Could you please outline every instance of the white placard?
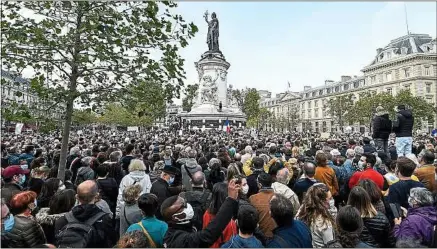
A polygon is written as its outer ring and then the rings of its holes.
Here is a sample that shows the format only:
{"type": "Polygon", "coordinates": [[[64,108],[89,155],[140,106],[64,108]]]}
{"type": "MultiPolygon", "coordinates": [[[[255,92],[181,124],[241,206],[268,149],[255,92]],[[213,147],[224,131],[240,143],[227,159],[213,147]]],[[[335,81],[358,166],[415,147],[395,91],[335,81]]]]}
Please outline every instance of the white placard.
{"type": "Polygon", "coordinates": [[[133,131],[138,132],[138,127],[136,126],[129,126],[128,128],[127,126],[127,131],[133,131]]]}
{"type": "Polygon", "coordinates": [[[22,129],[24,125],[23,123],[17,123],[16,126],[15,130],[15,134],[17,135],[21,134],[22,130],[22,129]]]}

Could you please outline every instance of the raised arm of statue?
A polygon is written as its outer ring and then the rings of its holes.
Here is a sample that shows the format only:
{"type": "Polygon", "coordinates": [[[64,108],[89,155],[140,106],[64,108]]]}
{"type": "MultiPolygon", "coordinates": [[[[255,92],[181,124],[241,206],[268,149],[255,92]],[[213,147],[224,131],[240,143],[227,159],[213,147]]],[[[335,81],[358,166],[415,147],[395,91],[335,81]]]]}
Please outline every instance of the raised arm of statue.
{"type": "Polygon", "coordinates": [[[209,25],[208,15],[208,11],[206,11],[204,15],[205,20],[209,25]]]}

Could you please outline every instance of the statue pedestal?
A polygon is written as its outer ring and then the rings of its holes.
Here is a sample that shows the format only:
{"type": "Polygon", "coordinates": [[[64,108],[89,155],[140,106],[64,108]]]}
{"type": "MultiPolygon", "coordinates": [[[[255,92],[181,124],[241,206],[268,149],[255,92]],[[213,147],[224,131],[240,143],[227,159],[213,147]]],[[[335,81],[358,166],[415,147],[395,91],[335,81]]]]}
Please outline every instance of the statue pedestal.
{"type": "Polygon", "coordinates": [[[189,113],[184,113],[179,115],[182,119],[189,123],[191,128],[201,128],[204,126],[206,129],[211,128],[222,128],[223,124],[226,119],[230,120],[230,125],[235,128],[240,127],[244,127],[246,124],[246,117],[238,108],[228,105],[227,96],[227,72],[230,66],[221,52],[206,51],[202,56],[200,60],[195,63],[199,76],[199,86],[198,93],[195,99],[195,103],[192,109],[189,113]],[[222,102],[222,112],[219,111],[219,106],[222,102]]]}

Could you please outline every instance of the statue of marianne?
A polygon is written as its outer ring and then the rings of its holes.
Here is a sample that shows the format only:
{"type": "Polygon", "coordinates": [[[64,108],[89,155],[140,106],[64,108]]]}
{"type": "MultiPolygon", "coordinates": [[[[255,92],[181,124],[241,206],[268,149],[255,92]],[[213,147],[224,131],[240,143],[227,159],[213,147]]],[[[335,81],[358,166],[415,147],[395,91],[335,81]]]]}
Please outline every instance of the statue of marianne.
{"type": "Polygon", "coordinates": [[[219,22],[216,16],[217,15],[214,11],[211,16],[211,20],[208,20],[208,11],[206,11],[204,15],[205,21],[207,22],[208,26],[207,42],[209,51],[215,52],[219,52],[219,43],[218,39],[219,35],[219,22]]]}

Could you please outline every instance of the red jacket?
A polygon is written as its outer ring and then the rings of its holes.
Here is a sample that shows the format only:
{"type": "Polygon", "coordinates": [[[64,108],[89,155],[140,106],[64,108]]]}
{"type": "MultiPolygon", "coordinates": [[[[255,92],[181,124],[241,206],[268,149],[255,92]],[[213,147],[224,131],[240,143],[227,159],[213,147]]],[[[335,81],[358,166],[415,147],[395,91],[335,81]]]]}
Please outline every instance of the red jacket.
{"type": "MultiPolygon", "coordinates": [[[[237,235],[238,232],[236,224],[234,220],[231,220],[226,227],[224,231],[223,229],[222,236],[209,248],[220,248],[222,244],[230,240],[232,236],[237,235]]],[[[208,225],[215,217],[215,215],[210,214],[208,210],[204,213],[203,218],[203,229],[205,229],[208,225]]]]}
{"type": "Polygon", "coordinates": [[[384,178],[380,173],[375,170],[371,168],[370,168],[361,172],[357,172],[353,174],[349,181],[349,188],[351,189],[357,185],[360,181],[360,180],[367,179],[371,180],[376,183],[376,185],[381,189],[379,190],[383,190],[384,184],[384,178]]]}

